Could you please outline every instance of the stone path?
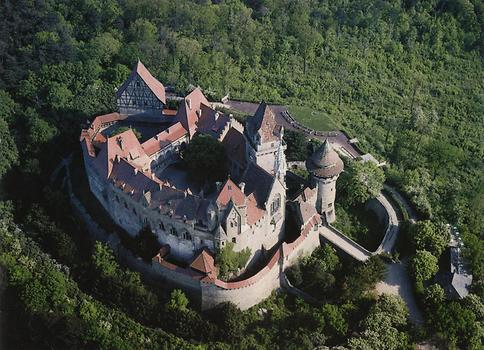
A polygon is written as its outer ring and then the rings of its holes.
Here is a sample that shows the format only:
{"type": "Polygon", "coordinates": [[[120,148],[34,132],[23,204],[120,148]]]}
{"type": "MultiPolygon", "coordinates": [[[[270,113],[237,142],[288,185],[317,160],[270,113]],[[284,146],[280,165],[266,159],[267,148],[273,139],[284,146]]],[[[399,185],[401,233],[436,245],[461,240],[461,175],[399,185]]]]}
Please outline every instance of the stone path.
{"type": "Polygon", "coordinates": [[[399,296],[403,299],[407,306],[409,311],[409,320],[415,324],[420,325],[423,323],[423,317],[418,307],[414,296],[412,283],[408,275],[407,266],[407,260],[401,261],[403,262],[387,264],[387,268],[385,280],[378,283],[375,288],[378,295],[385,294],[389,294],[399,296]]]}
{"type": "Polygon", "coordinates": [[[380,193],[376,199],[382,204],[386,211],[388,215],[389,219],[387,230],[383,239],[380,245],[374,253],[379,254],[383,252],[386,253],[391,253],[396,242],[398,236],[400,223],[399,222],[396,210],[391,203],[386,197],[383,193],[380,193]]]}
{"type": "Polygon", "coordinates": [[[382,192],[376,199],[383,205],[387,213],[389,220],[385,235],[379,247],[373,252],[369,251],[350,238],[345,235],[332,226],[327,227],[321,231],[321,235],[327,240],[354,258],[360,261],[365,261],[372,255],[383,253],[391,253],[398,237],[400,223],[398,219],[397,213],[395,208],[382,192]]]}
{"type": "Polygon", "coordinates": [[[389,185],[385,184],[384,185],[384,189],[391,193],[395,198],[397,200],[401,203],[407,212],[409,216],[409,220],[413,223],[415,223],[418,219],[418,218],[414,210],[405,198],[395,189],[389,185]]]}

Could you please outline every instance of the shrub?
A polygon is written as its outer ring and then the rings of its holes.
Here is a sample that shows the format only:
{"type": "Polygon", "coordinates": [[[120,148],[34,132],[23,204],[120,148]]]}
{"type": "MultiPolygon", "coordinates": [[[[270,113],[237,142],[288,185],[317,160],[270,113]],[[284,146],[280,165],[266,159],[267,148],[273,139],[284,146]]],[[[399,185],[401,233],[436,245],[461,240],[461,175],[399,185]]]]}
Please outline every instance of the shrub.
{"type": "Polygon", "coordinates": [[[234,243],[228,242],[224,248],[220,249],[216,257],[216,264],[219,269],[219,277],[224,279],[228,278],[239,270],[245,266],[251,254],[251,249],[247,248],[239,252],[233,252],[234,243]]]}

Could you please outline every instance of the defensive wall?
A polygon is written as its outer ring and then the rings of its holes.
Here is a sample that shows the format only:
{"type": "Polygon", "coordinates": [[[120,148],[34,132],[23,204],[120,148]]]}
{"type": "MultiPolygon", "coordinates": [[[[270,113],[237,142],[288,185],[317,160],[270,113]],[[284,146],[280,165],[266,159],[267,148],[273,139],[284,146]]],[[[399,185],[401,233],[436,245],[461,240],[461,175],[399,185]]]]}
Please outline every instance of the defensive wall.
{"type": "Polygon", "coordinates": [[[87,211],[72,191],[70,183],[70,176],[68,172],[68,189],[71,203],[77,215],[86,225],[87,231],[91,239],[100,241],[106,244],[113,250],[119,261],[141,274],[145,278],[168,287],[183,289],[192,302],[203,310],[210,309],[223,302],[232,302],[243,310],[250,308],[267,298],[274,291],[283,287],[285,276],[283,272],[286,268],[296,263],[301,257],[309,255],[320,245],[320,234],[323,227],[320,217],[315,215],[303,229],[297,239],[290,243],[282,242],[264,267],[255,274],[245,279],[232,282],[227,282],[217,279],[210,279],[205,275],[189,268],[184,268],[171,263],[158,256],[149,263],[134,255],[122,245],[116,234],[110,234],[100,227],[87,211]]]}

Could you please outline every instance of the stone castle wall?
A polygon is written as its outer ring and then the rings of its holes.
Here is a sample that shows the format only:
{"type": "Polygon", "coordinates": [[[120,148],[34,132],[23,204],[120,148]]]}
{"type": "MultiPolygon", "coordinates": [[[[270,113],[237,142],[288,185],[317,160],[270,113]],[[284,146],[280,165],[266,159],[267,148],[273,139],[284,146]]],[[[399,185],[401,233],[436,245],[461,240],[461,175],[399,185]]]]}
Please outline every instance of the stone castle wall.
{"type": "MultiPolygon", "coordinates": [[[[298,262],[300,258],[311,254],[320,244],[319,236],[321,227],[319,221],[313,219],[302,231],[298,239],[291,243],[282,243],[265,267],[256,274],[244,280],[233,282],[225,282],[217,279],[209,282],[202,282],[199,275],[188,269],[182,268],[164,261],[161,263],[153,260],[149,265],[141,259],[136,257],[122,246],[119,240],[112,240],[113,235],[108,235],[98,227],[89,229],[94,238],[105,242],[111,246],[118,257],[122,260],[131,268],[143,274],[145,278],[160,282],[167,287],[183,289],[194,305],[198,306],[203,310],[210,309],[223,302],[232,302],[242,310],[250,308],[268,297],[272,292],[281,288],[283,284],[283,271],[288,267],[298,262]]],[[[113,200],[105,200],[104,195],[94,190],[93,192],[107,210],[109,206],[113,204],[113,200]]],[[[80,212],[84,210],[78,200],[72,197],[73,202],[80,212]]],[[[90,223],[95,222],[85,213],[81,215],[84,221],[90,223]]],[[[93,185],[90,189],[96,189],[93,185]]]]}
{"type": "Polygon", "coordinates": [[[170,283],[187,291],[190,296],[194,297],[197,304],[204,310],[212,308],[223,302],[231,302],[243,310],[250,308],[267,298],[274,291],[280,289],[283,285],[283,271],[290,266],[298,262],[302,257],[310,255],[320,244],[320,224],[314,222],[314,226],[310,225],[304,229],[298,239],[291,243],[282,243],[264,268],[254,275],[246,279],[233,282],[226,282],[218,280],[207,282],[200,281],[190,277],[189,272],[185,269],[178,268],[165,262],[161,264],[156,261],[152,263],[154,271],[170,283]]]}

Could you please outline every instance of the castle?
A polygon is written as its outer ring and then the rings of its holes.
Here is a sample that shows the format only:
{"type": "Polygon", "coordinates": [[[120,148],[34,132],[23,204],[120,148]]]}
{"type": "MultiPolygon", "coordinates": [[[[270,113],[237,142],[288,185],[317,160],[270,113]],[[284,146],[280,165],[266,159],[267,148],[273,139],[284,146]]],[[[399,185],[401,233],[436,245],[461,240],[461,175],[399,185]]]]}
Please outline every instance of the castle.
{"type": "MultiPolygon", "coordinates": [[[[126,81],[117,91],[117,104],[120,111],[96,117],[81,134],[81,146],[90,189],[115,222],[132,236],[136,236],[143,227],[150,227],[163,247],[163,254],[158,256],[158,261],[168,254],[178,261],[182,261],[212,281],[216,279],[216,270],[213,265],[213,256],[230,243],[235,253],[250,248],[248,266],[257,262],[268,252],[278,248],[285,239],[286,205],[286,169],[284,128],[276,123],[276,116],[266,103],[261,103],[253,116],[248,117],[244,125],[229,115],[216,111],[198,87],[179,101],[178,110],[168,109],[164,85],[154,78],[139,60],[126,81]],[[207,135],[219,141],[225,148],[228,160],[229,175],[225,182],[202,186],[192,183],[184,170],[178,166],[184,151],[196,135],[207,135]],[[136,136],[134,129],[141,134],[136,136]]],[[[301,232],[309,227],[316,232],[324,220],[331,223],[335,218],[334,202],[336,181],[343,168],[343,163],[327,141],[307,159],[307,168],[310,172],[310,181],[290,201],[294,209],[301,232]]]]}

